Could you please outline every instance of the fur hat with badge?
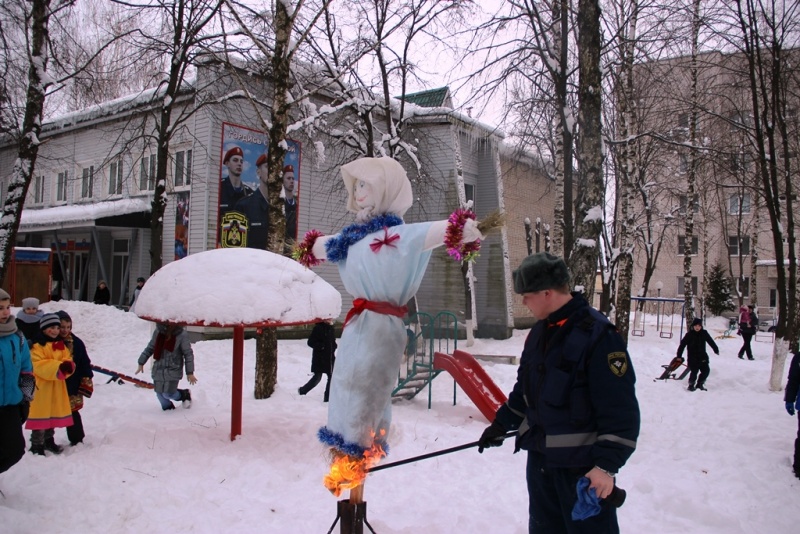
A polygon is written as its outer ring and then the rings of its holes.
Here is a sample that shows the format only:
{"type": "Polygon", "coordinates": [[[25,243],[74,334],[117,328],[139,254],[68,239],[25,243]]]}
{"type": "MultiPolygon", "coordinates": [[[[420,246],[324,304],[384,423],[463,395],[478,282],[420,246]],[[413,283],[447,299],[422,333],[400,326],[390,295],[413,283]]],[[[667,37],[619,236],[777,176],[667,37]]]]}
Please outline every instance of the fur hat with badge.
{"type": "Polygon", "coordinates": [[[524,259],[517,270],[513,271],[514,291],[519,294],[536,292],[557,287],[563,287],[569,283],[569,271],[563,259],[546,252],[541,252],[529,256],[524,259]]]}
{"type": "Polygon", "coordinates": [[[694,318],[691,324],[691,327],[697,326],[698,325],[702,327],[703,323],[701,318],[697,317],[695,318],[694,318]]]}

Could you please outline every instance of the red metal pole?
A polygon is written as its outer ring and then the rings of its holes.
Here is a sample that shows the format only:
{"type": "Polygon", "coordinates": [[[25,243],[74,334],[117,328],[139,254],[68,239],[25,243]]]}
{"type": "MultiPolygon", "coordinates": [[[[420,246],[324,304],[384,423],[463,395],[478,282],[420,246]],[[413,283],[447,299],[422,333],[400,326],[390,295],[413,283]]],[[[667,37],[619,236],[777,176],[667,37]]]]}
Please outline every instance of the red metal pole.
{"type": "Polygon", "coordinates": [[[236,436],[241,435],[242,419],[243,379],[243,363],[244,341],[244,327],[240,325],[234,327],[233,344],[232,388],[231,417],[231,441],[235,440],[236,436]]]}

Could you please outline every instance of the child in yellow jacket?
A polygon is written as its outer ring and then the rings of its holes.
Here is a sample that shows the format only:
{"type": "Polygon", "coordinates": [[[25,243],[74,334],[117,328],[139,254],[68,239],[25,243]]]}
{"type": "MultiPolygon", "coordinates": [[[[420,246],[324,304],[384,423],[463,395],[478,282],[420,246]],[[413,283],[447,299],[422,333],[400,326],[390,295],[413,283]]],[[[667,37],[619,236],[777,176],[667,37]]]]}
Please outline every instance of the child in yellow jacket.
{"type": "Polygon", "coordinates": [[[54,442],[54,428],[71,426],[73,422],[65,379],[74,372],[75,366],[69,350],[59,338],[60,326],[60,318],[55,314],[46,314],[41,318],[39,326],[40,335],[36,337],[30,350],[37,390],[30,407],[30,413],[25,428],[31,430],[31,453],[44,456],[46,450],[59,454],[63,449],[54,442]]]}

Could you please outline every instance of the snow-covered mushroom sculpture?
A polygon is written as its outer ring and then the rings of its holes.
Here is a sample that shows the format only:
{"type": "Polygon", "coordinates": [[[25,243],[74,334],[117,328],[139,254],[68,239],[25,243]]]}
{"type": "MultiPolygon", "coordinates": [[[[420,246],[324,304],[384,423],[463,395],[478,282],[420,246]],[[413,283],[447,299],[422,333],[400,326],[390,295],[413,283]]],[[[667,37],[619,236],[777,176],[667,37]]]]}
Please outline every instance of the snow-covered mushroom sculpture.
{"type": "Polygon", "coordinates": [[[157,322],[193,326],[204,326],[233,328],[233,348],[231,440],[241,433],[244,329],[250,327],[271,327],[297,325],[337,318],[341,312],[341,295],[336,289],[320,277],[289,258],[266,251],[244,248],[228,248],[200,252],[166,265],[153,274],[143,288],[137,301],[135,312],[141,318],[157,322]]]}

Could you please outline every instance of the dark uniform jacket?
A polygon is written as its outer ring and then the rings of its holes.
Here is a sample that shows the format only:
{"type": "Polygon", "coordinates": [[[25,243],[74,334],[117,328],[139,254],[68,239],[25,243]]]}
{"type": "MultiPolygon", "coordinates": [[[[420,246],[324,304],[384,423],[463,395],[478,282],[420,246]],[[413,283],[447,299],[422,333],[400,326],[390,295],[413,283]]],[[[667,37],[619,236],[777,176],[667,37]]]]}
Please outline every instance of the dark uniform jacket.
{"type": "Polygon", "coordinates": [[[708,363],[709,359],[706,349],[706,343],[710,346],[717,355],[720,350],[706,329],[702,329],[698,332],[691,328],[685,335],[680,342],[677,352],[677,356],[681,357],[685,347],[688,355],[688,362],[690,366],[696,366],[704,363],[708,363]]]}
{"type": "Polygon", "coordinates": [[[588,469],[594,466],[616,473],[625,463],[635,449],[640,425],[640,414],[635,392],[635,375],[623,340],[604,316],[590,307],[582,296],[574,293],[572,300],[533,327],[526,340],[515,384],[507,402],[497,412],[496,421],[508,430],[519,428],[518,447],[544,454],[546,463],[551,467],[588,469]]]}
{"type": "Polygon", "coordinates": [[[220,203],[219,210],[221,215],[223,215],[229,211],[233,210],[237,202],[241,199],[253,193],[253,189],[243,182],[241,189],[236,189],[231,183],[229,178],[226,178],[221,181],[220,192],[220,203]]]}
{"type": "Polygon", "coordinates": [[[237,202],[234,210],[243,214],[248,219],[247,240],[247,248],[252,248],[266,250],[268,228],[269,230],[269,204],[262,194],[260,189],[256,189],[253,193],[237,202]]]}

